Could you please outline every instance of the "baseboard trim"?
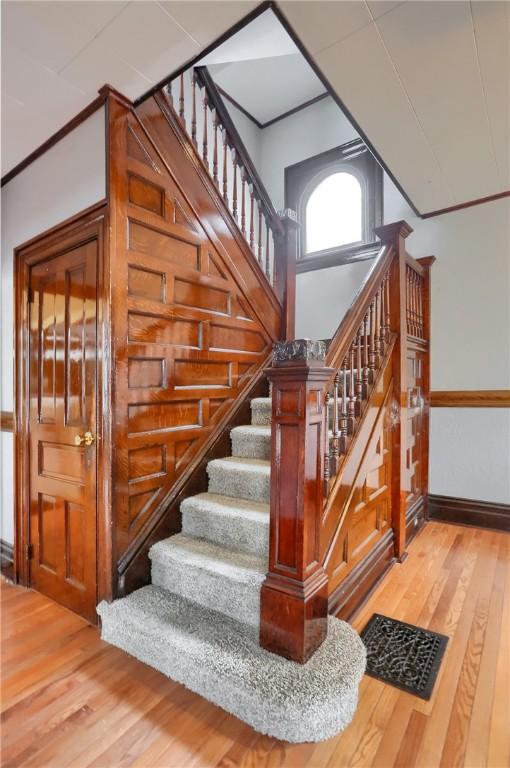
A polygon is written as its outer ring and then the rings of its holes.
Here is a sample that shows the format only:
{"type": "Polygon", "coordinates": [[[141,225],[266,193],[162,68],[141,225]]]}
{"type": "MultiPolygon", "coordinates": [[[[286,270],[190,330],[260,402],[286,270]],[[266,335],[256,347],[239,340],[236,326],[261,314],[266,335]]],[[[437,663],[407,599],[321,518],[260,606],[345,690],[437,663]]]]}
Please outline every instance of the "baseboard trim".
{"type": "Polygon", "coordinates": [[[469,525],[496,530],[510,532],[510,505],[431,494],[428,499],[428,515],[430,519],[465,525],[469,525]]]}
{"type": "Polygon", "coordinates": [[[367,600],[391,567],[396,561],[394,554],[394,537],[393,530],[389,530],[365,557],[338,586],[329,597],[328,606],[329,613],[347,621],[353,617],[367,600]]]}
{"type": "Polygon", "coordinates": [[[427,515],[427,510],[426,497],[422,496],[414,502],[414,503],[406,512],[406,548],[409,544],[419,532],[426,521],[427,515]]]}
{"type": "Polygon", "coordinates": [[[0,570],[3,576],[4,576],[10,580],[14,581],[14,551],[12,545],[0,538],[0,570]]]}

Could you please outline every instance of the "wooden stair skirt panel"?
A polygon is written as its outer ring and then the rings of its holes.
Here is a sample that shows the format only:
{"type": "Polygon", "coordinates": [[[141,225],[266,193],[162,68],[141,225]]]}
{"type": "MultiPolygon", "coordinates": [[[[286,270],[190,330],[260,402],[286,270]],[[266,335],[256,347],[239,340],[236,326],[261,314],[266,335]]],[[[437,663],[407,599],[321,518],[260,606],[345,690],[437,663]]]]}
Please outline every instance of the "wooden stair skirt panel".
{"type": "Polygon", "coordinates": [[[109,177],[111,224],[110,257],[111,274],[112,404],[113,491],[112,596],[121,595],[150,582],[149,549],[155,542],[181,530],[179,504],[185,496],[204,489],[206,460],[223,453],[230,429],[244,420],[250,396],[268,393],[262,375],[274,343],[281,333],[282,305],[231,218],[230,213],[179,124],[168,119],[154,99],[147,100],[136,113],[130,105],[111,95],[108,102],[109,140],[109,177]]]}

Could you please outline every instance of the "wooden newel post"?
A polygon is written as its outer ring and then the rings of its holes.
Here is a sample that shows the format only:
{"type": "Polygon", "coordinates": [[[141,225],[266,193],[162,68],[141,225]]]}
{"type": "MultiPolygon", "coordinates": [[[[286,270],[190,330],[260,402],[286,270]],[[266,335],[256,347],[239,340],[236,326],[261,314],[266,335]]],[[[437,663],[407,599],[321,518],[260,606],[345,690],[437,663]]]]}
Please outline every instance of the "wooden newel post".
{"type": "Polygon", "coordinates": [[[296,286],[296,266],[298,251],[298,243],[299,225],[296,213],[290,209],[286,209],[277,213],[282,225],[282,230],[275,242],[275,260],[276,264],[275,281],[276,292],[283,306],[281,336],[282,340],[292,340],[295,336],[295,308],[296,286]]]}
{"type": "Polygon", "coordinates": [[[260,643],[263,648],[300,663],[306,662],[327,636],[328,578],[319,560],[319,528],[323,505],[323,483],[324,461],[327,433],[324,387],[335,371],[325,366],[325,343],[317,341],[297,340],[292,342],[277,342],[273,352],[273,366],[265,372],[272,384],[272,456],[271,479],[269,570],[261,591],[261,612],[260,643]]]}
{"type": "Polygon", "coordinates": [[[396,253],[390,272],[390,330],[396,333],[397,337],[393,352],[393,367],[394,401],[397,405],[398,421],[393,432],[392,459],[392,491],[391,495],[392,511],[392,524],[395,540],[395,556],[401,562],[405,559],[407,495],[406,485],[407,467],[407,409],[408,403],[407,380],[407,328],[406,305],[406,253],[405,240],[413,230],[407,222],[403,220],[374,229],[383,244],[394,246],[396,253]]]}

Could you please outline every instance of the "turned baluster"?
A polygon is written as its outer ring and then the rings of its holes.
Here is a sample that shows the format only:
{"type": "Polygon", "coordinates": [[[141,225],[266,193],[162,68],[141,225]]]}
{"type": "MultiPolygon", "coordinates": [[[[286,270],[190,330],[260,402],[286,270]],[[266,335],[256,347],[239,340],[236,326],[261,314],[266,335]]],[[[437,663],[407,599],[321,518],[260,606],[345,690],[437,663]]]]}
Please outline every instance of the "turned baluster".
{"type": "Polygon", "coordinates": [[[382,356],[382,352],[380,340],[381,322],[380,320],[381,316],[381,294],[380,289],[378,289],[375,296],[375,321],[374,334],[375,332],[374,344],[376,359],[376,364],[378,368],[380,360],[382,356]]]}
{"type": "Polygon", "coordinates": [[[338,372],[334,377],[333,392],[332,426],[331,454],[332,456],[332,471],[334,475],[337,470],[338,459],[340,446],[339,445],[340,432],[339,415],[339,383],[340,377],[338,372]]]}
{"type": "Polygon", "coordinates": [[[173,106],[174,102],[173,101],[172,84],[170,81],[166,86],[167,93],[168,99],[171,105],[173,106]]]}
{"type": "Polygon", "coordinates": [[[379,289],[380,297],[380,318],[379,341],[380,353],[383,357],[385,350],[386,335],[385,328],[385,300],[384,281],[379,289]]]}
{"type": "Polygon", "coordinates": [[[371,385],[375,379],[376,357],[375,342],[375,301],[374,299],[370,305],[369,313],[370,317],[369,323],[370,327],[369,342],[369,378],[371,385]]]}
{"type": "Polygon", "coordinates": [[[223,199],[228,208],[228,171],[227,173],[228,165],[228,138],[226,129],[223,129],[223,186],[222,184],[223,192],[223,199]]]}
{"type": "Polygon", "coordinates": [[[269,282],[271,278],[270,255],[270,229],[269,224],[267,218],[265,219],[266,227],[266,246],[265,269],[265,274],[269,282]]]}
{"type": "Polygon", "coordinates": [[[262,244],[262,213],[260,205],[260,201],[258,204],[258,260],[262,269],[263,267],[263,257],[262,253],[263,249],[262,244]]]}
{"type": "Polygon", "coordinates": [[[339,447],[340,453],[347,453],[347,448],[348,436],[349,430],[348,426],[349,422],[348,417],[347,377],[347,358],[344,358],[341,368],[341,397],[340,432],[340,440],[339,447]]]}
{"type": "Polygon", "coordinates": [[[363,320],[363,368],[362,377],[364,398],[368,398],[369,385],[370,381],[369,352],[369,315],[368,311],[363,320]]]}
{"type": "Polygon", "coordinates": [[[420,275],[418,278],[418,312],[419,334],[420,338],[423,338],[424,335],[423,330],[423,279],[420,275]]]}
{"type": "Polygon", "coordinates": [[[358,417],[361,414],[363,402],[363,383],[362,360],[362,349],[363,345],[362,338],[362,326],[360,326],[357,333],[356,340],[356,377],[355,394],[356,398],[355,403],[355,412],[358,417]]]}
{"type": "Polygon", "coordinates": [[[219,187],[218,166],[218,136],[217,138],[219,124],[219,120],[216,109],[214,110],[213,117],[214,146],[213,149],[213,180],[217,187],[219,187]]]}
{"type": "Polygon", "coordinates": [[[184,87],[184,73],[181,73],[180,78],[180,84],[179,107],[179,117],[181,122],[184,128],[186,126],[185,119],[185,110],[184,87]]]}
{"type": "Polygon", "coordinates": [[[325,396],[326,427],[327,432],[326,437],[326,452],[324,458],[324,495],[327,496],[329,491],[328,487],[330,478],[330,451],[329,426],[330,400],[332,400],[328,391],[325,396]]]}
{"type": "Polygon", "coordinates": [[[350,434],[352,434],[354,430],[354,423],[356,415],[356,404],[355,381],[355,340],[353,340],[349,350],[349,400],[348,405],[349,427],[350,434]]]}
{"type": "Polygon", "coordinates": [[[237,221],[238,212],[237,189],[237,154],[235,150],[236,149],[232,149],[233,171],[233,188],[232,211],[234,219],[237,221]]]}
{"type": "Polygon", "coordinates": [[[207,168],[209,168],[208,157],[208,99],[206,90],[204,88],[203,101],[203,116],[204,120],[203,131],[203,137],[202,154],[203,160],[207,168]]]}
{"type": "Polygon", "coordinates": [[[414,325],[414,335],[419,337],[419,327],[418,304],[418,285],[419,277],[417,273],[413,271],[413,303],[414,325]]]}
{"type": "Polygon", "coordinates": [[[242,187],[241,188],[241,230],[244,237],[246,238],[246,205],[245,194],[246,178],[244,166],[241,170],[242,187]]]}
{"type": "Polygon", "coordinates": [[[250,249],[254,252],[254,191],[252,186],[250,192],[250,203],[251,201],[250,209],[250,230],[249,241],[250,249]]]}
{"type": "Polygon", "coordinates": [[[415,279],[414,281],[415,274],[414,270],[409,268],[409,301],[410,323],[410,335],[416,336],[416,326],[415,303],[415,279]]]}
{"type": "Polygon", "coordinates": [[[387,343],[389,342],[390,334],[390,291],[389,276],[389,272],[387,272],[384,278],[385,307],[384,329],[385,335],[385,339],[387,343]]]}
{"type": "Polygon", "coordinates": [[[192,78],[192,106],[191,127],[191,131],[192,141],[196,149],[197,147],[197,121],[196,98],[196,75],[193,69],[192,78]]]}

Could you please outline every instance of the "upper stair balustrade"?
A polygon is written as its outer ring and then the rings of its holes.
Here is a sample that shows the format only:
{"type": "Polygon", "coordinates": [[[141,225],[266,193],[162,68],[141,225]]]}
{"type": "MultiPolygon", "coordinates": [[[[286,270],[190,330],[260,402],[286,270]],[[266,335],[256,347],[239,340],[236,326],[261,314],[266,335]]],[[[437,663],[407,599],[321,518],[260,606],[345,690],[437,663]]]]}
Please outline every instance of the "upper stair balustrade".
{"type": "Polygon", "coordinates": [[[279,254],[285,234],[285,228],[277,214],[252,160],[232,120],[219,91],[206,67],[195,67],[182,74],[175,80],[164,87],[163,91],[213,180],[233,218],[240,229],[252,253],[264,275],[283,303],[285,279],[278,266],[279,254]]]}

